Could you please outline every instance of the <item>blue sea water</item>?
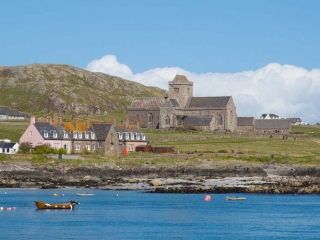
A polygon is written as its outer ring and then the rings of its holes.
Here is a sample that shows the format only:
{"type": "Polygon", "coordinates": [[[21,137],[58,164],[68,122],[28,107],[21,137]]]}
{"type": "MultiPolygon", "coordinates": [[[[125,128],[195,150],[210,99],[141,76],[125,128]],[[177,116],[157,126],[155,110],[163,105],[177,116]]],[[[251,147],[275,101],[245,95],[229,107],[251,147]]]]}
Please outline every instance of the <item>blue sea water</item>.
{"type": "Polygon", "coordinates": [[[320,239],[320,195],[313,195],[229,194],[211,194],[211,202],[204,201],[205,194],[154,194],[137,191],[109,191],[94,189],[65,189],[53,190],[19,189],[0,189],[0,207],[16,207],[16,210],[7,211],[7,210],[0,211],[0,239],[149,239],[278,239],[320,239]],[[33,200],[45,201],[50,203],[61,202],[68,202],[73,199],[81,203],[73,210],[37,210],[33,200]],[[246,201],[225,201],[226,196],[237,196],[246,197],[246,201]],[[94,197],[78,197],[75,193],[88,193],[94,193],[94,197]],[[54,193],[60,195],[55,197],[54,193]]]}

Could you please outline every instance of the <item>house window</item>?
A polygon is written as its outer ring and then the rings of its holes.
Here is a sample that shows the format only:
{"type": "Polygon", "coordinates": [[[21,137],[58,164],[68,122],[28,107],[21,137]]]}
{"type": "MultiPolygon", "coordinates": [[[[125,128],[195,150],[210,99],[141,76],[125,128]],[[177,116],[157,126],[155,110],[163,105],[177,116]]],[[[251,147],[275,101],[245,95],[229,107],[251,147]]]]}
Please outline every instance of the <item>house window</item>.
{"type": "Polygon", "coordinates": [[[140,133],[135,133],[135,136],[136,140],[140,140],[140,133]]]}
{"type": "Polygon", "coordinates": [[[98,148],[101,148],[102,146],[102,142],[98,142],[98,148]]]}
{"type": "Polygon", "coordinates": [[[80,150],[80,143],[76,143],[75,146],[75,150],[80,150]]]}
{"type": "Polygon", "coordinates": [[[75,138],[76,140],[77,136],[77,132],[73,132],[73,138],[75,138]]]}
{"type": "Polygon", "coordinates": [[[64,138],[68,138],[68,134],[65,130],[63,133],[64,138]]]}
{"type": "Polygon", "coordinates": [[[152,123],[153,121],[153,116],[150,112],[148,115],[148,123],[152,123]]]}
{"type": "Polygon", "coordinates": [[[95,135],[92,131],[91,134],[91,139],[95,139],[95,135]]]}
{"type": "Polygon", "coordinates": [[[41,146],[42,144],[42,142],[38,142],[37,145],[37,146],[41,146]]]}
{"type": "Polygon", "coordinates": [[[118,137],[120,141],[121,140],[123,139],[122,133],[118,133],[118,137]]]}
{"type": "Polygon", "coordinates": [[[86,132],[85,134],[85,138],[88,139],[89,139],[89,133],[86,132]]]}
{"type": "Polygon", "coordinates": [[[68,151],[69,147],[68,144],[64,144],[64,149],[68,151]]]}
{"type": "Polygon", "coordinates": [[[223,119],[222,115],[218,115],[218,122],[217,120],[218,124],[218,125],[222,125],[223,123],[223,119]]]}
{"type": "Polygon", "coordinates": [[[125,140],[129,140],[129,133],[125,133],[125,140]]]}
{"type": "Polygon", "coordinates": [[[43,132],[45,138],[48,138],[48,132],[46,131],[43,132]]]}
{"type": "Polygon", "coordinates": [[[130,139],[132,140],[136,139],[134,137],[134,133],[130,133],[130,139]]]}
{"type": "Polygon", "coordinates": [[[82,132],[79,132],[78,135],[79,138],[82,139],[82,132]]]}
{"type": "Polygon", "coordinates": [[[174,93],[179,94],[179,88],[174,88],[174,93]]]}
{"type": "Polygon", "coordinates": [[[142,132],[141,134],[141,139],[144,140],[147,138],[145,136],[142,132]]]}
{"type": "Polygon", "coordinates": [[[91,149],[91,147],[89,143],[86,144],[86,148],[89,152],[91,149]]]}
{"type": "Polygon", "coordinates": [[[53,132],[53,138],[57,138],[57,132],[53,132]]]}
{"type": "Polygon", "coordinates": [[[54,149],[59,149],[60,147],[60,143],[54,143],[54,149]]]}
{"type": "Polygon", "coordinates": [[[166,125],[170,125],[170,117],[168,116],[166,116],[165,123],[166,125]]]}
{"type": "Polygon", "coordinates": [[[30,131],[30,137],[32,137],[32,131],[30,131]]]}
{"type": "Polygon", "coordinates": [[[129,151],[134,151],[134,144],[130,144],[129,147],[129,151]]]}

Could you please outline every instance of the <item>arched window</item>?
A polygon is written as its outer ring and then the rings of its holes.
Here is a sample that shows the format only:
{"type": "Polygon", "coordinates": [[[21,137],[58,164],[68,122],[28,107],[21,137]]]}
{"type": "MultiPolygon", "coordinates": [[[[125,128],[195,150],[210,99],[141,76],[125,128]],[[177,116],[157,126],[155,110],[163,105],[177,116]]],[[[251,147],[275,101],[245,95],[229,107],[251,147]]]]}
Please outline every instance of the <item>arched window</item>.
{"type": "Polygon", "coordinates": [[[153,121],[153,116],[150,112],[148,115],[148,123],[152,123],[153,121]]]}
{"type": "Polygon", "coordinates": [[[170,117],[168,116],[166,116],[165,123],[166,125],[170,125],[170,117]]]}
{"type": "Polygon", "coordinates": [[[218,122],[217,120],[218,124],[218,125],[222,125],[223,123],[223,118],[221,114],[219,115],[218,116],[218,122]]]}

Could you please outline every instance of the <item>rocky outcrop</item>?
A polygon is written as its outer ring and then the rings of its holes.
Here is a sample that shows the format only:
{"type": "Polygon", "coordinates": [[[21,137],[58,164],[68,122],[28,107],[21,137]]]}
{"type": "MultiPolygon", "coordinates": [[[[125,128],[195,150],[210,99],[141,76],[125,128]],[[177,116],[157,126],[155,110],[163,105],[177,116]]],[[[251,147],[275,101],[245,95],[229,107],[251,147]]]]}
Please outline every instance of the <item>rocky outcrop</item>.
{"type": "Polygon", "coordinates": [[[68,187],[91,187],[105,189],[138,189],[158,193],[257,193],[288,194],[320,194],[320,185],[319,168],[308,166],[266,165],[242,163],[237,162],[236,165],[229,163],[221,164],[208,167],[201,166],[197,167],[178,167],[158,168],[149,166],[135,167],[125,167],[111,166],[104,164],[84,164],[80,166],[74,166],[66,164],[57,164],[50,166],[34,165],[29,162],[0,162],[0,188],[43,188],[41,189],[68,187]],[[274,173],[280,173],[280,175],[274,175],[274,173]]]}

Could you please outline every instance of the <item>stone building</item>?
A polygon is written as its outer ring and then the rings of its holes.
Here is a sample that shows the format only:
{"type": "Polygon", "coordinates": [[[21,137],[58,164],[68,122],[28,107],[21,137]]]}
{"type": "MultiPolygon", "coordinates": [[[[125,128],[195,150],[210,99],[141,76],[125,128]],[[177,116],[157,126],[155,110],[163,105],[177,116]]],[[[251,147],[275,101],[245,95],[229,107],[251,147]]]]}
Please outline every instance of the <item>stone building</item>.
{"type": "Polygon", "coordinates": [[[131,125],[139,121],[140,128],[165,129],[174,128],[189,125],[195,126],[206,131],[237,131],[237,117],[236,108],[232,96],[210,97],[193,97],[193,82],[191,82],[183,75],[176,75],[172,81],[169,81],[169,87],[168,96],[160,98],[146,98],[148,97],[134,98],[128,110],[128,120],[131,125]]]}

